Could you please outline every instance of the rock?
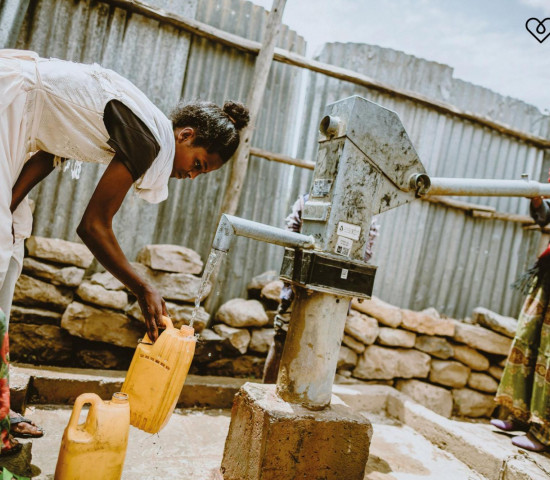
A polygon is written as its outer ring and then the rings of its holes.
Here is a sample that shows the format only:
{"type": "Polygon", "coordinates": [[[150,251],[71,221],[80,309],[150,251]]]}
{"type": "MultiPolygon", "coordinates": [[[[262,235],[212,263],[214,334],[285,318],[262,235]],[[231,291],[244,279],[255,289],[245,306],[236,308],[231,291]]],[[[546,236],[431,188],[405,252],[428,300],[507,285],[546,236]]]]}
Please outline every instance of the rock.
{"type": "Polygon", "coordinates": [[[488,373],[494,378],[499,381],[501,380],[504,370],[503,368],[496,366],[492,366],[488,369],[488,373]]]}
{"type": "Polygon", "coordinates": [[[66,330],[72,335],[91,340],[105,342],[124,347],[136,348],[139,339],[143,337],[145,331],[144,327],[132,321],[124,314],[110,310],[96,308],[77,302],[72,302],[63,315],[61,322],[62,328],[66,330]]]}
{"type": "Polygon", "coordinates": [[[261,303],[256,300],[247,300],[239,298],[235,298],[230,300],[222,305],[219,309],[215,317],[218,322],[222,322],[230,326],[239,328],[244,327],[262,327],[266,325],[269,320],[261,303]]]}
{"type": "Polygon", "coordinates": [[[251,339],[250,332],[244,328],[234,328],[224,324],[214,325],[213,330],[222,338],[225,345],[232,351],[236,351],[241,354],[245,354],[251,339]]]}
{"type": "Polygon", "coordinates": [[[403,330],[386,327],[380,327],[378,337],[377,343],[388,346],[394,346],[408,348],[412,348],[415,344],[416,335],[414,333],[403,330]]]}
{"type": "Polygon", "coordinates": [[[222,345],[223,339],[211,329],[204,329],[200,334],[198,338],[193,359],[194,364],[199,364],[211,362],[220,358],[223,349],[222,345]]]}
{"type": "Polygon", "coordinates": [[[10,323],[22,323],[39,325],[46,324],[57,325],[59,327],[62,315],[60,312],[56,312],[35,308],[28,308],[12,305],[10,312],[10,323]]]}
{"type": "Polygon", "coordinates": [[[454,337],[456,341],[463,343],[473,348],[486,352],[501,355],[508,355],[512,340],[509,338],[501,335],[479,326],[465,324],[455,320],[455,325],[456,329],[454,337]]]}
{"type": "Polygon", "coordinates": [[[416,337],[415,348],[419,350],[441,359],[446,359],[450,358],[453,354],[453,347],[445,338],[430,336],[422,335],[416,337]]]}
{"type": "Polygon", "coordinates": [[[352,373],[354,377],[365,379],[380,379],[409,378],[416,377],[423,378],[427,377],[430,371],[430,356],[421,352],[414,350],[395,349],[369,345],[360,357],[357,366],[352,373]]]}
{"type": "Polygon", "coordinates": [[[262,378],[265,359],[248,355],[244,355],[236,358],[223,358],[206,365],[206,373],[209,375],[216,375],[229,376],[243,378],[262,378]]]}
{"type": "Polygon", "coordinates": [[[365,352],[364,351],[366,347],[363,343],[348,335],[344,335],[342,343],[354,351],[359,354],[363,352],[365,352]]]}
{"type": "Polygon", "coordinates": [[[495,332],[500,333],[510,338],[514,338],[517,328],[518,323],[517,319],[510,317],[500,315],[488,309],[482,307],[478,307],[473,310],[472,318],[475,323],[488,328],[495,332]]]}
{"type": "Polygon", "coordinates": [[[9,395],[10,403],[9,408],[17,412],[25,412],[30,384],[31,384],[32,375],[29,371],[19,370],[17,367],[9,366],[9,395]]]}
{"type": "Polygon", "coordinates": [[[354,368],[356,365],[358,357],[357,353],[350,349],[345,346],[341,346],[339,353],[338,361],[337,365],[337,369],[341,369],[344,370],[354,368]]]}
{"type": "Polygon", "coordinates": [[[275,330],[271,328],[263,328],[259,329],[251,329],[251,338],[249,346],[250,350],[255,352],[264,354],[268,352],[271,345],[273,341],[275,330]]]}
{"type": "Polygon", "coordinates": [[[26,240],[25,245],[29,256],[51,261],[58,263],[72,265],[86,269],[90,266],[94,258],[93,255],[85,245],[60,239],[32,236],[26,240]]]}
{"type": "Polygon", "coordinates": [[[90,281],[94,284],[100,285],[109,290],[121,290],[125,288],[125,286],[109,272],[105,271],[106,272],[99,272],[95,273],[91,276],[90,281]]]}
{"type": "Polygon", "coordinates": [[[69,287],[76,287],[82,282],[84,275],[85,269],[74,266],[64,266],[60,267],[49,263],[39,261],[30,257],[26,257],[23,262],[23,272],[31,276],[36,277],[56,285],[63,285],[69,287]]]}
{"type": "Polygon", "coordinates": [[[176,245],[164,244],[157,244],[153,245],[146,245],[137,253],[136,261],[145,265],[155,270],[159,270],[167,272],[178,273],[201,274],[203,267],[203,263],[199,254],[190,248],[176,245]]]}
{"type": "Polygon", "coordinates": [[[373,318],[352,309],[346,319],[345,329],[345,333],[367,345],[374,343],[379,333],[378,322],[373,318]]]}
{"type": "Polygon", "coordinates": [[[452,393],[455,406],[456,415],[471,417],[490,417],[496,405],[494,401],[493,395],[488,395],[466,388],[459,389],[454,389],[452,393]]]}
{"type": "Polygon", "coordinates": [[[72,302],[72,292],[66,288],[52,285],[41,280],[36,279],[23,274],[19,278],[16,284],[13,299],[13,303],[23,305],[26,307],[34,307],[34,306],[50,308],[58,311],[62,311],[72,302]]]}
{"type": "Polygon", "coordinates": [[[268,283],[261,289],[261,297],[278,303],[280,302],[280,296],[284,283],[280,280],[275,280],[268,283]]]}
{"type": "MultiPolygon", "coordinates": [[[[170,302],[166,302],[166,307],[173,324],[174,328],[181,328],[182,325],[189,325],[195,307],[191,305],[183,305],[170,302]]],[[[201,306],[200,306],[193,324],[196,333],[202,332],[207,325],[210,317],[209,313],[201,306]]],[[[141,309],[138,302],[134,302],[125,312],[141,322],[145,322],[141,309]]]]}
{"type": "Polygon", "coordinates": [[[474,389],[489,393],[496,393],[498,386],[498,384],[495,379],[488,375],[483,373],[472,372],[468,380],[468,386],[474,389]]]}
{"type": "Polygon", "coordinates": [[[76,292],[76,294],[84,301],[92,304],[117,310],[124,310],[128,304],[128,294],[124,291],[115,291],[106,289],[100,285],[94,284],[88,281],[81,283],[76,292]]]}
{"type": "Polygon", "coordinates": [[[262,273],[252,278],[247,287],[248,294],[250,298],[260,299],[260,293],[264,286],[273,281],[279,279],[279,275],[277,271],[271,270],[262,273]]]}
{"type": "Polygon", "coordinates": [[[10,355],[12,361],[40,364],[58,365],[69,361],[73,359],[74,353],[73,348],[74,344],[74,340],[68,333],[57,326],[51,325],[31,325],[20,323],[10,325],[9,337],[10,343],[10,355]]]}
{"type": "Polygon", "coordinates": [[[451,417],[453,406],[453,400],[452,393],[448,390],[442,387],[432,385],[426,382],[410,379],[412,380],[398,380],[396,384],[396,388],[420,404],[447,418],[451,417]]]}
{"type": "Polygon", "coordinates": [[[459,345],[455,344],[453,347],[453,358],[457,360],[470,367],[471,369],[479,371],[484,371],[488,369],[490,365],[488,358],[483,355],[476,350],[472,348],[465,345],[459,345]]]}
{"type": "Polygon", "coordinates": [[[470,369],[461,363],[453,361],[439,360],[432,360],[430,374],[429,378],[430,382],[452,387],[460,388],[466,385],[470,374],[470,369]]]}
{"type": "Polygon", "coordinates": [[[374,318],[384,325],[394,328],[398,327],[401,323],[401,309],[385,302],[376,297],[373,296],[369,299],[367,299],[360,302],[356,299],[352,299],[352,307],[353,309],[366,314],[374,318]]]}
{"type": "Polygon", "coordinates": [[[81,367],[99,369],[128,369],[131,360],[131,356],[126,359],[121,359],[120,355],[115,354],[113,351],[105,349],[96,350],[90,349],[78,349],[76,356],[81,367]]]}
{"type": "MultiPolygon", "coordinates": [[[[132,262],[132,265],[140,276],[141,276],[160,292],[165,300],[173,300],[194,303],[201,283],[201,279],[190,274],[184,273],[168,273],[153,271],[141,263],[132,262]]],[[[212,287],[210,283],[207,283],[206,287],[200,299],[202,302],[209,294],[212,287]]]]}
{"type": "Polygon", "coordinates": [[[422,312],[417,312],[410,310],[402,309],[402,327],[419,333],[430,335],[453,336],[455,329],[453,321],[450,319],[443,319],[436,315],[432,309],[422,312]]]}

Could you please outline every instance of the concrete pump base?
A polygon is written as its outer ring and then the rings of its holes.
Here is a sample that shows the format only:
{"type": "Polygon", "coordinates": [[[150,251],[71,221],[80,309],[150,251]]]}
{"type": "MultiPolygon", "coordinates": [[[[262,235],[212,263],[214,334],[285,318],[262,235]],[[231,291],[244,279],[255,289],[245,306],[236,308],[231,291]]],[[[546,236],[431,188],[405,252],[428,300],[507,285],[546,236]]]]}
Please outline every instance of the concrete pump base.
{"type": "Polygon", "coordinates": [[[291,480],[301,478],[311,480],[363,480],[368,456],[372,430],[371,423],[363,416],[354,412],[337,397],[333,396],[331,407],[321,411],[312,411],[300,406],[285,402],[275,394],[275,385],[246,383],[239,391],[233,404],[230,427],[225,446],[221,470],[224,480],[291,480]]]}

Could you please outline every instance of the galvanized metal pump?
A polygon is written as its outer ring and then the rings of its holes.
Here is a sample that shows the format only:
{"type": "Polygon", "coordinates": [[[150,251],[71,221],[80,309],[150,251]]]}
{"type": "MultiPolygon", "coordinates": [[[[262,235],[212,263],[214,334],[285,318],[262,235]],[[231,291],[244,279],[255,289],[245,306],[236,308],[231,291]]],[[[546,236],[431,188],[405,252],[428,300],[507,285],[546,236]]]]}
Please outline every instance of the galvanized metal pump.
{"type": "Polygon", "coordinates": [[[429,194],[442,195],[533,196],[550,195],[550,185],[527,180],[490,180],[443,178],[429,178],[397,114],[359,96],[353,96],[328,106],[320,125],[319,149],[308,201],[304,205],[302,235],[231,216],[223,216],[212,247],[227,252],[233,235],[240,235],[293,248],[286,249],[281,270],[281,278],[293,284],[296,294],[276,389],[284,400],[320,410],[330,404],[332,386],[350,298],[369,298],[372,292],[376,267],[363,262],[370,224],[373,216],[429,194]]]}
{"type": "MultiPolygon", "coordinates": [[[[291,404],[325,412],[331,402],[333,381],[350,301],[353,297],[370,298],[377,267],[363,262],[372,217],[428,194],[446,195],[533,196],[550,195],[550,185],[527,180],[493,180],[432,178],[428,176],[397,114],[363,98],[354,96],[328,106],[320,125],[319,149],[308,200],[302,213],[303,225],[301,234],[226,215],[222,217],[213,244],[213,248],[228,252],[233,237],[239,235],[286,246],[280,274],[282,279],[292,283],[295,293],[289,328],[277,381],[277,394],[283,400],[291,404]]],[[[250,426],[232,426],[230,431],[246,431],[250,426]]],[[[227,464],[232,465],[230,450],[226,442],[227,464]]],[[[272,478],[263,476],[252,475],[246,478],[272,478]]],[[[354,478],[363,478],[360,471],[354,478]]],[[[274,478],[282,478],[280,471],[274,478]]]]}

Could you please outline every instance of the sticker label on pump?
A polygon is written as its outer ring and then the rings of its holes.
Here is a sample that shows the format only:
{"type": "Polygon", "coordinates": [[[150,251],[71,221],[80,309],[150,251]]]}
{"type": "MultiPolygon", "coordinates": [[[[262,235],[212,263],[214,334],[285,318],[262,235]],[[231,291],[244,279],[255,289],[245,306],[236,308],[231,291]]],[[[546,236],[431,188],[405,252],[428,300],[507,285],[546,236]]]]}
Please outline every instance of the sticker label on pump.
{"type": "Polygon", "coordinates": [[[355,225],[344,222],[339,222],[337,229],[336,235],[348,238],[353,240],[358,241],[360,236],[361,228],[360,226],[355,225]]]}
{"type": "Polygon", "coordinates": [[[335,253],[345,256],[349,256],[351,249],[353,245],[353,241],[347,238],[343,237],[339,237],[335,248],[335,253]]]}

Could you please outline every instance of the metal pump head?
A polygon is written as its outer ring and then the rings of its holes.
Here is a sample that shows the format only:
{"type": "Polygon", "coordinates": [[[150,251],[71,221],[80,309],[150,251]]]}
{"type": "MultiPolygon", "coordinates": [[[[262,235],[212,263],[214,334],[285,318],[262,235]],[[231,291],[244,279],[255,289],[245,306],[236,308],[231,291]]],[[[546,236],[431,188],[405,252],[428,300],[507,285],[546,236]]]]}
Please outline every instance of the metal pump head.
{"type": "Polygon", "coordinates": [[[315,236],[317,247],[325,252],[363,262],[371,220],[374,215],[402,205],[415,199],[415,192],[410,186],[410,179],[413,174],[426,174],[425,170],[397,114],[359,96],[353,96],[327,106],[324,117],[320,123],[319,151],[308,200],[304,207],[302,233],[315,236]]]}

